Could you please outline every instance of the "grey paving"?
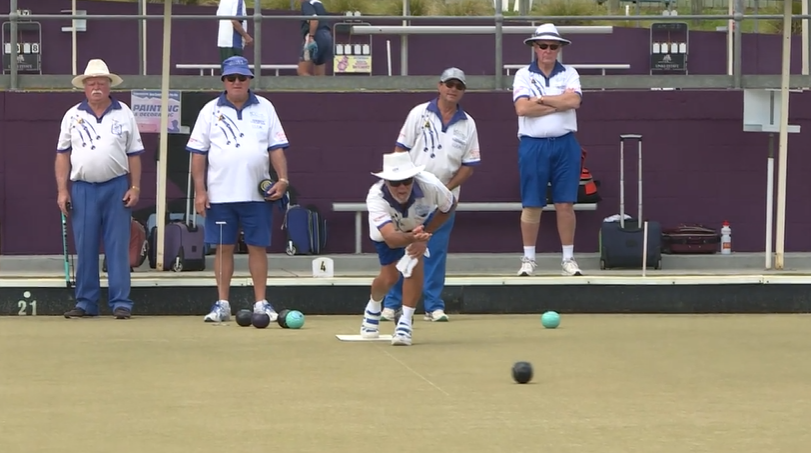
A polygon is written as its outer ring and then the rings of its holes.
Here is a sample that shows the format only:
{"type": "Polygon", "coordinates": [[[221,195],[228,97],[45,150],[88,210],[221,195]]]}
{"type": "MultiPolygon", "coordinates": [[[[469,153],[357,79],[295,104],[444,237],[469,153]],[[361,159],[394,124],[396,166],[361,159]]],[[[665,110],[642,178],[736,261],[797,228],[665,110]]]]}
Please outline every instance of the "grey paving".
{"type": "MultiPolygon", "coordinates": [[[[763,253],[736,253],[732,255],[663,255],[663,270],[650,272],[660,275],[717,275],[760,274],[765,272],[765,258],[763,253]]],[[[514,275],[520,264],[520,254],[453,254],[448,257],[448,275],[455,276],[505,276],[514,275]]],[[[21,277],[27,278],[44,277],[61,277],[64,273],[64,262],[61,255],[45,256],[0,256],[0,278],[21,277]]],[[[376,255],[369,254],[357,255],[325,255],[334,260],[335,276],[367,276],[376,274],[379,268],[376,255]]],[[[319,257],[277,255],[269,255],[270,275],[274,277],[306,277],[312,275],[312,260],[319,257]]],[[[590,275],[638,275],[641,271],[599,271],[599,254],[577,254],[577,260],[584,272],[590,275]]],[[[775,273],[811,274],[811,253],[791,253],[786,256],[785,270],[775,273]]],[[[560,254],[545,254],[537,256],[538,274],[547,275],[560,275],[560,254]]],[[[238,255],[235,259],[236,275],[248,275],[247,255],[238,255]]],[[[143,274],[171,277],[172,272],[160,273],[151,269],[145,264],[135,271],[139,277],[143,274]]],[[[202,275],[212,275],[215,256],[208,256],[207,261],[207,271],[202,273],[183,272],[183,276],[202,275]]]]}

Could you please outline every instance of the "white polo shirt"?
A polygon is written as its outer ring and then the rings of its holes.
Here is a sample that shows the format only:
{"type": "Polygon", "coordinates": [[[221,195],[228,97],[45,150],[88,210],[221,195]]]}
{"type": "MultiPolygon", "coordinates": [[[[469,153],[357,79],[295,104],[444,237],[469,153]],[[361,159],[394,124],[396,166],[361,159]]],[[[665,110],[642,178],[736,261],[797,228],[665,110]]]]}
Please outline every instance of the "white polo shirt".
{"type": "MultiPolygon", "coordinates": [[[[231,20],[219,20],[218,43],[218,47],[223,48],[243,48],[243,38],[235,29],[231,20]]],[[[220,0],[216,15],[219,16],[247,16],[245,0],[220,0]]],[[[241,21],[243,29],[247,31],[248,24],[248,20],[241,21]]]]}
{"type": "Polygon", "coordinates": [[[96,117],[86,100],[70,108],[63,117],[57,147],[57,153],[70,152],[71,167],[70,180],[101,183],[129,173],[129,164],[128,157],[138,155],[144,152],[144,148],[134,115],[126,104],[111,98],[112,103],[100,118],[96,117]]]}
{"type": "Polygon", "coordinates": [[[370,238],[374,241],[383,242],[384,238],[378,229],[389,223],[393,223],[397,231],[408,232],[423,224],[428,216],[437,209],[441,212],[446,213],[450,211],[454,203],[454,197],[450,190],[433,174],[424,171],[415,176],[411,195],[405,207],[393,198],[383,180],[373,184],[368,193],[366,201],[369,222],[370,238]]]}
{"type": "MultiPolygon", "coordinates": [[[[530,98],[540,96],[560,95],[570,88],[574,89],[582,98],[582,91],[579,74],[576,69],[557,62],[548,79],[539,69],[534,60],[529,66],[519,69],[515,75],[513,85],[513,103],[521,98],[530,98]]],[[[540,117],[518,117],[518,137],[525,136],[539,138],[559,137],[577,131],[576,111],[571,109],[561,112],[556,112],[540,117]]]]}
{"type": "MultiPolygon", "coordinates": [[[[442,183],[447,184],[462,166],[474,166],[480,164],[480,150],[476,124],[473,118],[459,106],[456,112],[447,125],[443,125],[443,119],[435,100],[418,105],[411,110],[399,134],[396,145],[401,148],[409,151],[412,161],[417,165],[426,165],[425,170],[437,176],[442,183]]],[[[458,201],[460,191],[460,186],[452,191],[458,201]]]]}
{"type": "Polygon", "coordinates": [[[208,161],[207,188],[210,203],[220,203],[258,201],[264,200],[258,189],[259,183],[264,179],[269,178],[270,160],[269,152],[290,147],[288,141],[272,102],[249,91],[249,98],[240,111],[228,101],[224,93],[217,98],[209,102],[201,109],[187,145],[187,150],[194,153],[205,154],[208,161]]]}

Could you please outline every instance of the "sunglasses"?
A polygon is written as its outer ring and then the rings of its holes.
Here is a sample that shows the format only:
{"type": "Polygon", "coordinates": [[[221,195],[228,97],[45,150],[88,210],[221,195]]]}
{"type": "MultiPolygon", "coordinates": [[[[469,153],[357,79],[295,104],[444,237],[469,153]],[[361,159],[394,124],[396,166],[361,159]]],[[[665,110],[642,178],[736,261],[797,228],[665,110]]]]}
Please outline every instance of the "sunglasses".
{"type": "Polygon", "coordinates": [[[539,43],[541,44],[537,44],[537,47],[542,50],[550,49],[551,50],[556,50],[561,46],[557,44],[553,44],[539,43]]]}
{"type": "Polygon", "coordinates": [[[445,82],[444,81],[444,85],[449,88],[455,88],[462,91],[466,88],[464,84],[458,81],[450,80],[445,82]]]}
{"type": "Polygon", "coordinates": [[[408,178],[408,179],[397,181],[388,181],[388,184],[393,187],[397,187],[405,185],[411,185],[413,182],[413,178],[408,178]]]}
{"type": "Polygon", "coordinates": [[[238,81],[242,82],[246,81],[249,78],[243,75],[229,75],[224,78],[229,82],[234,82],[238,80],[238,81]]]}

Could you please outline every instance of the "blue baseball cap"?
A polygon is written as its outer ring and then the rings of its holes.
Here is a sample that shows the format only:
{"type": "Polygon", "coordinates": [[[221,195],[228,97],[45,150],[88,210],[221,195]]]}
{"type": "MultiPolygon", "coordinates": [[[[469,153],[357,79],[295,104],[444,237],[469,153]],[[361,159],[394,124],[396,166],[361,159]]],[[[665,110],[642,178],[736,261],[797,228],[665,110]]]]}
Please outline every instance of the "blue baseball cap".
{"type": "Polygon", "coordinates": [[[249,68],[247,59],[241,56],[232,56],[222,62],[222,77],[230,75],[241,75],[253,78],[254,76],[249,68]]]}

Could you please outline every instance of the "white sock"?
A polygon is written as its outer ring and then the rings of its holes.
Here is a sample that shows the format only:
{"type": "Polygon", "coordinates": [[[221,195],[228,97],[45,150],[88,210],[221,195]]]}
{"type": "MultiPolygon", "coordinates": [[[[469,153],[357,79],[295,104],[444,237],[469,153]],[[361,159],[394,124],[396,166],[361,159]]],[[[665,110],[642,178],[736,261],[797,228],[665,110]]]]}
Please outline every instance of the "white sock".
{"type": "Polygon", "coordinates": [[[536,257],[536,247],[534,246],[525,246],[523,247],[524,251],[524,257],[534,261],[536,257]]]}
{"type": "Polygon", "coordinates": [[[382,307],[382,300],[380,301],[375,301],[371,296],[370,299],[368,303],[367,304],[366,310],[372,313],[381,313],[382,307]]]}
{"type": "Polygon", "coordinates": [[[562,246],[562,251],[563,259],[564,261],[568,260],[573,259],[573,250],[574,246],[572,245],[566,245],[562,246]]]}
{"type": "Polygon", "coordinates": [[[403,313],[400,319],[400,322],[406,323],[407,325],[411,325],[414,312],[415,312],[415,308],[407,307],[408,306],[404,306],[402,307],[403,313]]]}

